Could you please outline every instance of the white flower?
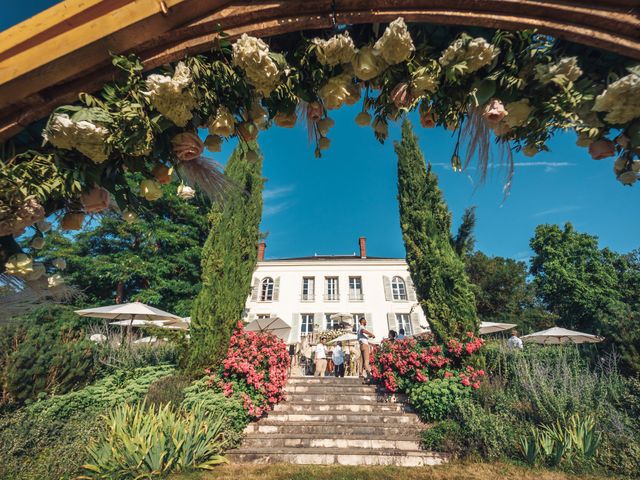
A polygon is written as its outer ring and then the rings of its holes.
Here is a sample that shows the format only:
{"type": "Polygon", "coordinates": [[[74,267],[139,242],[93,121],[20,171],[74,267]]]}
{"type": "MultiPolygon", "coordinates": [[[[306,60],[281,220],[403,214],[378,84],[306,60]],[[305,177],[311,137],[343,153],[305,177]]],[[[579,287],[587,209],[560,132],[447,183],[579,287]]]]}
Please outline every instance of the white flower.
{"type": "Polygon", "coordinates": [[[8,274],[23,277],[27,275],[33,271],[33,262],[32,258],[23,253],[19,253],[9,257],[5,266],[6,271],[8,274]]]}
{"type": "Polygon", "coordinates": [[[181,198],[185,200],[188,200],[194,198],[196,193],[194,189],[186,185],[182,184],[180,186],[179,184],[177,191],[177,195],[181,198]]]}
{"type": "Polygon", "coordinates": [[[60,286],[64,284],[64,280],[62,276],[59,274],[54,274],[48,278],[48,285],[50,288],[54,288],[60,286]]]}
{"type": "Polygon", "coordinates": [[[333,66],[344,63],[349,63],[355,54],[356,50],[353,41],[350,37],[348,32],[337,35],[327,40],[323,40],[318,38],[313,39],[311,42],[317,46],[316,55],[319,62],[324,65],[333,66]]]}
{"type": "Polygon", "coordinates": [[[35,198],[30,198],[21,205],[18,208],[4,216],[0,221],[0,236],[11,235],[18,236],[26,228],[44,219],[44,209],[35,198]]]}
{"type": "Polygon", "coordinates": [[[351,82],[351,75],[343,74],[330,78],[324,86],[319,89],[318,93],[323,102],[324,106],[329,109],[338,109],[347,99],[351,93],[349,89],[349,86],[351,82]]]}
{"type": "Polygon", "coordinates": [[[261,39],[249,36],[245,33],[241,37],[233,46],[233,64],[243,69],[246,75],[248,83],[252,85],[265,96],[268,96],[277,85],[281,74],[276,63],[269,54],[269,48],[261,39]]]}
{"type": "Polygon", "coordinates": [[[607,89],[598,96],[592,109],[597,112],[608,112],[604,119],[609,123],[618,125],[627,123],[636,118],[640,118],[640,75],[630,74],[610,84],[607,89]]]}
{"type": "Polygon", "coordinates": [[[440,64],[445,67],[456,64],[465,63],[467,67],[466,73],[472,73],[487,65],[489,65],[501,51],[481,37],[468,41],[463,38],[455,40],[442,54],[439,60],[440,64]]]}
{"type": "Polygon", "coordinates": [[[533,109],[530,105],[529,100],[525,98],[517,101],[508,103],[505,107],[508,113],[504,120],[507,125],[512,128],[522,126],[526,124],[533,109]]]}
{"type": "Polygon", "coordinates": [[[136,221],[138,217],[135,212],[129,210],[125,210],[122,214],[122,217],[124,221],[130,224],[136,221]]]}
{"type": "Polygon", "coordinates": [[[367,46],[362,48],[357,52],[352,61],[352,65],[355,75],[360,79],[364,81],[371,80],[380,74],[386,68],[386,64],[380,54],[370,46],[367,46]]]}
{"type": "Polygon", "coordinates": [[[577,57],[564,57],[554,64],[544,65],[536,65],[536,71],[535,78],[543,84],[554,82],[564,87],[570,80],[572,82],[578,79],[583,73],[577,62],[577,57]]]}
{"type": "Polygon", "coordinates": [[[33,263],[33,267],[31,271],[26,275],[24,276],[24,280],[29,281],[27,282],[34,281],[35,281],[41,278],[46,272],[44,264],[40,263],[33,263]]]}
{"type": "Polygon", "coordinates": [[[374,49],[380,52],[385,61],[389,64],[393,65],[407,60],[415,49],[412,39],[403,18],[401,16],[389,24],[382,36],[374,45],[374,49]]]}
{"type": "Polygon", "coordinates": [[[163,194],[161,186],[157,181],[149,179],[141,180],[140,187],[140,193],[146,200],[151,201],[155,201],[161,198],[163,194]]]}
{"type": "Polygon", "coordinates": [[[44,248],[45,242],[44,238],[42,237],[36,237],[31,241],[30,246],[33,248],[37,250],[44,248]]]}
{"type": "Polygon", "coordinates": [[[190,69],[183,62],[179,62],[172,77],[165,75],[155,74],[149,75],[146,80],[146,84],[148,91],[144,94],[148,96],[153,106],[166,117],[178,126],[185,126],[192,117],[191,111],[196,105],[196,101],[188,90],[184,89],[191,83],[192,79],[190,69]]]}
{"type": "Polygon", "coordinates": [[[64,258],[58,257],[52,261],[52,265],[56,268],[60,270],[65,270],[67,266],[66,261],[64,258]]]}
{"type": "Polygon", "coordinates": [[[412,74],[411,81],[411,85],[414,90],[423,91],[430,93],[434,93],[437,91],[439,84],[439,76],[441,71],[441,67],[437,62],[433,61],[433,62],[425,66],[419,68],[412,74]]]}
{"type": "Polygon", "coordinates": [[[66,114],[55,114],[43,134],[44,139],[59,148],[68,150],[74,149],[80,152],[89,158],[95,163],[99,164],[108,159],[109,151],[106,144],[106,140],[109,133],[107,128],[97,125],[85,120],[75,122],[66,114]]]}

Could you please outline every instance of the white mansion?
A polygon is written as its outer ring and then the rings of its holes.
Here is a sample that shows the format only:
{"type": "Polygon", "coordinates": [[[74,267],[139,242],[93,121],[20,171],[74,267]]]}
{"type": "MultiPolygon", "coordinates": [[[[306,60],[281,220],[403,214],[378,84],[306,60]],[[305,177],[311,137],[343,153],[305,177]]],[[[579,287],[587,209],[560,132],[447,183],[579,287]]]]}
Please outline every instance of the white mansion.
{"type": "Polygon", "coordinates": [[[398,331],[403,328],[407,335],[423,332],[428,327],[425,317],[416,300],[415,292],[405,260],[396,258],[366,257],[366,240],[363,236],[359,240],[360,255],[319,256],[266,260],[264,256],[266,244],[262,243],[258,246],[258,262],[253,275],[252,292],[246,302],[245,317],[248,321],[262,317],[278,317],[289,323],[292,328],[288,343],[296,343],[307,334],[337,327],[337,323],[331,319],[332,314],[349,313],[358,319],[363,316],[367,319],[368,326],[378,338],[386,337],[390,329],[398,331]]]}

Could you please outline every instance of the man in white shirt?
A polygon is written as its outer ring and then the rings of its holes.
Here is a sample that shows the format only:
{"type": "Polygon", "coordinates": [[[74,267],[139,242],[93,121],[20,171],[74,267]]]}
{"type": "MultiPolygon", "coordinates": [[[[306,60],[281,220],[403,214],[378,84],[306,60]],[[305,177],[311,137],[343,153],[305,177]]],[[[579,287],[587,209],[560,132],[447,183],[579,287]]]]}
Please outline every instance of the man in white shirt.
{"type": "Polygon", "coordinates": [[[344,352],[342,349],[342,342],[337,342],[333,349],[332,354],[332,359],[334,363],[334,373],[335,377],[344,377],[345,373],[344,356],[344,352]]]}
{"type": "Polygon", "coordinates": [[[326,371],[327,365],[326,352],[326,348],[320,339],[315,348],[315,370],[314,375],[324,377],[326,371]]]}
{"type": "Polygon", "coordinates": [[[512,336],[508,339],[507,344],[508,348],[513,349],[523,349],[523,343],[521,339],[517,336],[518,333],[515,329],[510,332],[512,336]]]}

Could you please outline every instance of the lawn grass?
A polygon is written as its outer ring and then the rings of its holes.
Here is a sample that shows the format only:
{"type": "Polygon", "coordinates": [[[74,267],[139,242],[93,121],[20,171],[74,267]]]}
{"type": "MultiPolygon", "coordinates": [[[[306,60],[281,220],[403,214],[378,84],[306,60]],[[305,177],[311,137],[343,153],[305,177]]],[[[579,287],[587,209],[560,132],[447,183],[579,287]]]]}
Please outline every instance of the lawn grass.
{"type": "Polygon", "coordinates": [[[602,479],[603,475],[574,475],[554,471],[522,468],[517,466],[499,463],[452,463],[444,466],[415,468],[326,466],[281,464],[269,465],[227,465],[205,473],[195,473],[172,476],[170,480],[504,480],[595,480],[602,479]]]}

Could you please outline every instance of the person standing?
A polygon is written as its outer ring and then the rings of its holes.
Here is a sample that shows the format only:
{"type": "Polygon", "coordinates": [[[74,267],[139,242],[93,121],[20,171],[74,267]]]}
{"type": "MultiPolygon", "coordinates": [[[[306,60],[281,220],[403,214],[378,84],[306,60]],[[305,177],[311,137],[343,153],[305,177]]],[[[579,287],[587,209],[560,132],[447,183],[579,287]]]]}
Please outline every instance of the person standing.
{"type": "Polygon", "coordinates": [[[334,365],[334,373],[335,377],[344,377],[345,375],[344,352],[342,348],[342,342],[337,342],[333,349],[332,354],[332,358],[334,365]]]}
{"type": "Polygon", "coordinates": [[[400,328],[399,331],[399,332],[396,338],[398,340],[403,340],[406,338],[405,333],[405,332],[404,328],[400,328]]]}
{"type": "Polygon", "coordinates": [[[326,371],[327,365],[326,348],[320,339],[315,348],[315,371],[314,375],[317,376],[324,377],[326,371]]]}
{"type": "Polygon", "coordinates": [[[511,337],[508,339],[507,344],[508,348],[513,349],[518,349],[522,350],[523,348],[523,343],[521,339],[517,336],[518,334],[517,330],[513,329],[512,331],[511,329],[511,337]]]}
{"type": "Polygon", "coordinates": [[[367,323],[365,318],[361,317],[359,320],[359,326],[357,332],[357,338],[360,346],[361,356],[361,362],[359,371],[359,375],[361,378],[370,378],[371,374],[370,359],[370,351],[369,338],[375,338],[374,334],[365,328],[367,323]],[[365,377],[364,373],[366,373],[366,377],[365,377]]]}
{"type": "Polygon", "coordinates": [[[397,335],[395,331],[396,330],[389,330],[388,336],[388,340],[392,341],[396,340],[397,335]]]}

